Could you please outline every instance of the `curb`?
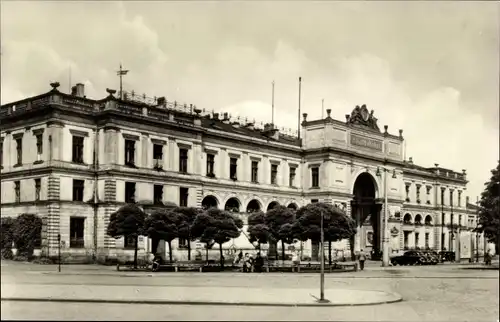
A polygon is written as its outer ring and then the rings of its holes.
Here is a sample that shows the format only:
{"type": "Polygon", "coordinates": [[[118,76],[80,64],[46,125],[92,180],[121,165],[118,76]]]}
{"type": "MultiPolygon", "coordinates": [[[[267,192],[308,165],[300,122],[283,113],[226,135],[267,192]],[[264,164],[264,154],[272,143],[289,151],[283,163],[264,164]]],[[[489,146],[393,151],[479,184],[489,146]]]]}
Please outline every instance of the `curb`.
{"type": "Polygon", "coordinates": [[[376,302],[358,303],[283,303],[233,302],[209,301],[175,301],[153,300],[114,300],[92,299],[66,299],[44,298],[17,298],[13,297],[1,298],[1,301],[22,302],[44,302],[67,303],[94,303],[117,304],[131,304],[154,305],[206,305],[229,306],[249,306],[272,307],[342,307],[363,306],[367,306],[396,303],[403,301],[402,296],[394,294],[398,297],[396,299],[376,302]]]}

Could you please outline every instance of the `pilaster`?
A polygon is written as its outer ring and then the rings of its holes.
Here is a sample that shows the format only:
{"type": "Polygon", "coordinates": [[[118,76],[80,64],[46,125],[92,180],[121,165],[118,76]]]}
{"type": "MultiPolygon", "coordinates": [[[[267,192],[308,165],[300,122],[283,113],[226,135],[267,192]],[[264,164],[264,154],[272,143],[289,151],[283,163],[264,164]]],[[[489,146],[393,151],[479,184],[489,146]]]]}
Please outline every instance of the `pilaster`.
{"type": "Polygon", "coordinates": [[[104,163],[107,164],[118,164],[118,129],[113,127],[112,127],[105,128],[104,136],[105,138],[104,146],[105,158],[104,163]]]}
{"type": "Polygon", "coordinates": [[[50,155],[49,156],[50,160],[61,160],[62,158],[63,143],[62,140],[64,123],[60,122],[53,121],[48,123],[49,133],[49,151],[50,155]]]}
{"type": "Polygon", "coordinates": [[[60,177],[50,176],[48,179],[48,199],[50,202],[47,206],[46,231],[48,252],[49,256],[57,254],[58,244],[58,234],[60,234],[60,207],[59,203],[60,195],[60,177]]]}

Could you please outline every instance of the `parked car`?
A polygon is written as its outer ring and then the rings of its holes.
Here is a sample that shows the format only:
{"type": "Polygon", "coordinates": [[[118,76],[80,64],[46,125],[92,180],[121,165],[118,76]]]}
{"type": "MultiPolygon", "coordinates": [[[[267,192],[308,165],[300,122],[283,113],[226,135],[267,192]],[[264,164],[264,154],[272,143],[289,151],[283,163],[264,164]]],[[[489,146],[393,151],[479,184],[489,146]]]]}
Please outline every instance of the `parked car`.
{"type": "Polygon", "coordinates": [[[438,253],[436,251],[430,250],[424,250],[419,252],[423,253],[422,254],[426,259],[427,265],[435,265],[439,263],[440,262],[440,258],[438,253]]]}
{"type": "Polygon", "coordinates": [[[442,262],[446,261],[453,262],[455,261],[455,252],[453,251],[440,251],[439,254],[440,258],[442,262]]]}
{"type": "Polygon", "coordinates": [[[425,265],[426,261],[425,257],[420,253],[417,251],[407,251],[402,255],[393,257],[391,260],[392,265],[396,266],[397,265],[425,265]]]}

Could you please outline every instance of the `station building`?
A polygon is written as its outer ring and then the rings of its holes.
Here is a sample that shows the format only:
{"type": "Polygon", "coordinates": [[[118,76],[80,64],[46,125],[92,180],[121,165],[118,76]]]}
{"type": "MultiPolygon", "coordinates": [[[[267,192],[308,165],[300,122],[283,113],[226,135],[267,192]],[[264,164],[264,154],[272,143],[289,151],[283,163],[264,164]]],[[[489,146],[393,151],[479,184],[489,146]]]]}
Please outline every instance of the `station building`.
{"type": "MultiPolygon", "coordinates": [[[[332,119],[330,109],[324,119],[310,120],[303,114],[301,138],[284,133],[272,124],[261,125],[232,118],[226,113],[208,113],[193,106],[168,101],[163,97],[149,100],[131,93],[116,94],[114,90],[107,90],[108,96],[99,100],[86,98],[83,84],[74,85],[71,93],[60,92],[58,83],[51,83],[52,91],[1,106],[1,216],[17,216],[24,213],[38,214],[43,220],[42,242],[39,252],[54,256],[59,246],[57,237],[60,233],[62,252],[75,258],[110,257],[129,252],[134,243],[127,239],[113,239],[105,234],[110,214],[126,203],[139,202],[149,211],[164,204],[199,207],[218,207],[236,213],[244,219],[253,211],[265,211],[279,204],[295,209],[312,202],[322,202],[338,205],[356,220],[358,229],[353,248],[367,252],[381,250],[384,207],[388,207],[391,254],[414,248],[458,251],[457,257],[467,259],[488,247],[483,237],[472,232],[477,224],[477,209],[465,198],[467,182],[466,170],[454,171],[436,164],[432,167],[422,167],[405,158],[403,130],[391,135],[387,125],[380,129],[373,111],[369,112],[365,105],[357,106],[342,120],[332,119]]],[[[252,249],[245,230],[241,237],[223,246],[228,250],[252,249]]],[[[174,257],[182,259],[187,257],[187,240],[173,241],[174,257]]],[[[314,259],[318,257],[319,246],[309,241],[299,246],[314,259]]],[[[349,250],[351,245],[344,240],[333,245],[336,252],[349,250]]],[[[152,245],[147,238],[140,238],[139,248],[147,253],[152,245]]],[[[199,253],[199,243],[193,241],[191,247],[193,253],[199,253]]]]}

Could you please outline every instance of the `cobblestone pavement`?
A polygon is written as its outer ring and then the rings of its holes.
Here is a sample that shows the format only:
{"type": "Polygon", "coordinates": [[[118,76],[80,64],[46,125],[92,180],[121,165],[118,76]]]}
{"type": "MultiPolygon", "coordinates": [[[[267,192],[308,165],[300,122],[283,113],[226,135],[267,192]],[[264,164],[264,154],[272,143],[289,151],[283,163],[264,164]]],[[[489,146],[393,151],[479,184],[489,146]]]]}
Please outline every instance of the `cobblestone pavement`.
{"type": "MultiPolygon", "coordinates": [[[[165,305],[73,303],[1,302],[2,319],[35,319],[100,320],[104,319],[119,320],[127,319],[159,320],[320,320],[371,321],[375,320],[392,321],[496,321],[499,317],[499,298],[498,270],[474,269],[470,266],[458,265],[445,265],[432,267],[401,267],[382,269],[371,269],[355,273],[327,274],[325,280],[325,289],[353,289],[395,292],[403,296],[404,301],[400,303],[359,307],[299,308],[207,306],[165,305]]],[[[2,263],[2,285],[13,284],[54,285],[71,285],[88,288],[94,285],[115,285],[127,290],[147,285],[155,287],[183,286],[195,292],[197,287],[224,287],[229,296],[236,296],[246,288],[289,288],[304,289],[319,286],[319,274],[287,274],[195,273],[176,273],[118,272],[110,268],[87,266],[83,268],[76,266],[64,266],[62,274],[57,274],[57,267],[2,263]]]]}

